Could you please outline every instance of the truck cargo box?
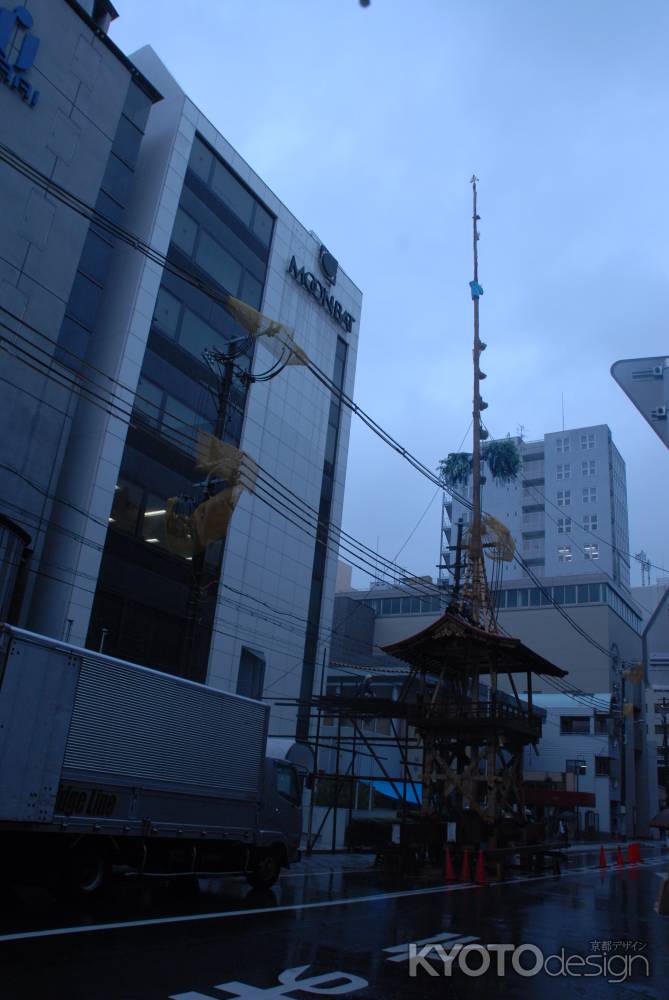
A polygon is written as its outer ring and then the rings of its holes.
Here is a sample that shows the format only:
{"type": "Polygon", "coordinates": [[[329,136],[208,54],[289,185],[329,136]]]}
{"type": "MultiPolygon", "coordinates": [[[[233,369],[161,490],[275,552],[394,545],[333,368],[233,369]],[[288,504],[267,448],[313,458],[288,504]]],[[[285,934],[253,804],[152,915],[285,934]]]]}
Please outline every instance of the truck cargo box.
{"type": "Polygon", "coordinates": [[[201,827],[202,834],[233,827],[244,840],[252,835],[262,788],[269,708],[262,703],[5,625],[0,627],[0,822],[49,824],[82,812],[109,827],[129,832],[129,825],[162,824],[161,834],[186,827],[201,827]]]}

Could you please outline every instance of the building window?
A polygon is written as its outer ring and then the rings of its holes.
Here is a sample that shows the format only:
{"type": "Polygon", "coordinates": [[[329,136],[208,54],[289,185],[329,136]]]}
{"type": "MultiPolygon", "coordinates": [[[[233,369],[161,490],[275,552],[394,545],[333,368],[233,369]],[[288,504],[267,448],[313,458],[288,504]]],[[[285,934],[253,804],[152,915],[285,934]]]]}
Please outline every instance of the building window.
{"type": "Polygon", "coordinates": [[[608,756],[595,756],[595,776],[610,776],[610,765],[611,761],[608,756]]]}
{"type": "Polygon", "coordinates": [[[595,714],[594,731],[596,735],[608,735],[609,729],[609,717],[604,714],[595,714]]]}
{"type": "Polygon", "coordinates": [[[566,506],[570,505],[571,499],[571,490],[558,490],[557,493],[557,502],[558,506],[566,506]]]}
{"type": "Polygon", "coordinates": [[[568,453],[570,450],[570,437],[559,437],[556,439],[557,453],[568,453]]]}
{"type": "Polygon", "coordinates": [[[571,517],[561,517],[557,519],[558,533],[560,534],[571,533],[571,517]]]}
{"type": "Polygon", "coordinates": [[[583,488],[582,495],[583,503],[597,503],[597,487],[587,487],[583,488]]]}
{"type": "Polygon", "coordinates": [[[594,531],[598,530],[598,518],[597,514],[587,514],[583,516],[583,526],[585,530],[594,531]]]}
{"type": "Polygon", "coordinates": [[[571,546],[569,545],[562,545],[558,547],[558,561],[561,563],[567,563],[572,562],[573,558],[571,546]]]}
{"type": "Polygon", "coordinates": [[[584,555],[586,559],[597,560],[599,557],[598,544],[586,544],[584,547],[584,555]]]}
{"type": "Polygon", "coordinates": [[[265,677],[265,661],[263,656],[246,647],[242,647],[240,658],[236,692],[240,695],[258,700],[262,699],[265,677]]]}
{"type": "Polygon", "coordinates": [[[582,462],[582,476],[592,476],[596,475],[596,460],[588,460],[582,462]]]}
{"type": "Polygon", "coordinates": [[[563,480],[570,479],[570,464],[558,464],[556,468],[556,480],[563,480]]]}
{"type": "Polygon", "coordinates": [[[560,716],[560,730],[561,734],[569,734],[590,735],[590,716],[583,717],[577,716],[560,716]]]}
{"type": "Polygon", "coordinates": [[[581,448],[589,450],[595,447],[595,433],[587,433],[581,435],[581,448]]]}

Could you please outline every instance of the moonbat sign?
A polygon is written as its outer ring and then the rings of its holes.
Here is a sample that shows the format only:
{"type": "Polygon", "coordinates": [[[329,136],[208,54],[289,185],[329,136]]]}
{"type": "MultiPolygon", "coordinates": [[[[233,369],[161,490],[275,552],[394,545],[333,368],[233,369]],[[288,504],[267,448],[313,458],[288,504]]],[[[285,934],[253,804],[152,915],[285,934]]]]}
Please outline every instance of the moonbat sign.
{"type": "Polygon", "coordinates": [[[291,259],[287,272],[327,311],[334,321],[346,331],[350,333],[355,319],[329,291],[336,280],[337,262],[322,246],[320,257],[321,267],[325,276],[325,281],[321,281],[311,272],[302,267],[298,269],[295,255],[291,259]]]}

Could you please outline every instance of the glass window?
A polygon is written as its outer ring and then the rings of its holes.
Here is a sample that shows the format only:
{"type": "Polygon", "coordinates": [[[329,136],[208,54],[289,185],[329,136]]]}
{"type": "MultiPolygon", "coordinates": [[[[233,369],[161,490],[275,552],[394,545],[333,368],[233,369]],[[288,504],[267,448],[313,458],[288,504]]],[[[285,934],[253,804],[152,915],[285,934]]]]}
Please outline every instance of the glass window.
{"type": "Polygon", "coordinates": [[[189,168],[193,170],[205,183],[208,183],[214,158],[213,154],[209,150],[197,137],[193,145],[189,162],[189,168]]]}
{"type": "Polygon", "coordinates": [[[140,377],[134,403],[134,409],[139,411],[152,425],[157,426],[159,422],[162,408],[164,394],[162,389],[157,385],[144,377],[140,377]]]}
{"type": "Polygon", "coordinates": [[[154,320],[158,325],[162,332],[174,338],[177,332],[181,303],[162,286],[158,293],[154,314],[154,320]]]}
{"type": "Polygon", "coordinates": [[[558,464],[556,468],[556,480],[565,480],[570,478],[570,464],[558,464]]]}
{"type": "Polygon", "coordinates": [[[253,222],[253,232],[265,246],[269,246],[271,239],[273,223],[273,217],[263,208],[260,205],[256,204],[255,216],[253,222]]]}
{"type": "Polygon", "coordinates": [[[518,591],[515,589],[507,591],[507,608],[514,608],[518,606],[518,591]]]}
{"type": "Polygon", "coordinates": [[[540,604],[540,593],[539,589],[535,587],[530,589],[529,593],[530,599],[530,606],[534,607],[538,607],[540,604]]]}
{"type": "Polygon", "coordinates": [[[113,152],[124,162],[131,168],[135,166],[142,138],[142,134],[134,124],[125,116],[121,115],[117,128],[112,147],[113,152]]]}
{"type": "Polygon", "coordinates": [[[572,562],[573,558],[572,550],[570,545],[565,544],[558,547],[558,561],[561,563],[567,563],[572,562]]]}
{"type": "Polygon", "coordinates": [[[557,500],[558,506],[565,506],[570,505],[571,494],[570,490],[561,490],[557,492],[557,500]]]}
{"type": "Polygon", "coordinates": [[[541,606],[549,606],[552,604],[551,593],[551,587],[544,587],[541,591],[541,606]]]}
{"type": "Polygon", "coordinates": [[[275,767],[277,792],[283,797],[290,801],[293,805],[299,805],[301,797],[299,784],[295,770],[288,765],[280,764],[276,763],[275,767]]]}
{"type": "Polygon", "coordinates": [[[587,487],[583,488],[582,495],[583,503],[597,503],[597,487],[587,487]]]}
{"type": "Polygon", "coordinates": [[[578,586],[577,590],[578,596],[578,603],[588,603],[589,599],[588,584],[583,584],[578,586]]]}
{"type": "Polygon", "coordinates": [[[560,716],[560,730],[562,734],[580,734],[582,735],[590,733],[590,716],[581,717],[560,716]]]}
{"type": "MultiPolygon", "coordinates": [[[[102,215],[107,220],[117,225],[121,222],[123,215],[123,206],[103,191],[100,190],[96,202],[96,211],[102,215]]],[[[108,241],[113,241],[113,237],[105,231],[99,230],[102,237],[108,241]]]]}
{"type": "Polygon", "coordinates": [[[589,595],[589,602],[599,603],[601,599],[600,592],[600,584],[597,583],[588,585],[589,595]]]}
{"type": "Polygon", "coordinates": [[[141,531],[143,539],[150,544],[164,544],[165,536],[165,519],[166,509],[164,499],[154,494],[148,494],[146,498],[141,531]]]}
{"type": "Polygon", "coordinates": [[[185,404],[171,396],[166,396],[162,421],[162,433],[169,438],[181,449],[189,453],[194,452],[196,441],[196,428],[206,422],[201,416],[185,404]]]}
{"type": "Polygon", "coordinates": [[[179,335],[179,342],[183,348],[198,358],[202,358],[202,352],[206,349],[216,348],[220,344],[221,338],[217,332],[197,314],[185,308],[179,335]]]}
{"type": "Polygon", "coordinates": [[[185,253],[189,256],[193,256],[194,247],[198,228],[196,222],[182,210],[180,208],[177,212],[171,239],[185,253]]]}
{"type": "Polygon", "coordinates": [[[518,590],[518,601],[520,607],[527,607],[529,602],[528,597],[528,588],[523,588],[518,590]]]}
{"type": "Polygon", "coordinates": [[[497,605],[499,609],[504,609],[506,606],[506,598],[507,592],[504,590],[499,590],[498,596],[497,605]]]}
{"type": "Polygon", "coordinates": [[[197,249],[196,258],[197,263],[207,271],[217,283],[236,297],[239,293],[239,288],[242,271],[241,265],[218,243],[207,233],[203,231],[200,236],[197,249]]]}
{"type": "Polygon", "coordinates": [[[391,614],[397,614],[401,613],[401,598],[391,598],[391,614]]]}
{"type": "Polygon", "coordinates": [[[409,614],[411,610],[411,599],[407,597],[402,598],[402,602],[401,607],[402,614],[409,614]]]}
{"type": "Polygon", "coordinates": [[[251,195],[222,163],[216,159],[211,182],[211,187],[215,194],[250,228],[255,200],[251,195]]]}
{"type": "Polygon", "coordinates": [[[260,309],[263,288],[262,283],[252,276],[249,272],[245,271],[243,274],[242,286],[240,294],[240,298],[255,309],[260,309]]]}
{"type": "Polygon", "coordinates": [[[123,114],[139,129],[144,132],[152,104],[151,100],[138,85],[131,81],[127,93],[123,109],[123,114]]]}
{"type": "Polygon", "coordinates": [[[125,205],[128,197],[131,182],[133,177],[133,173],[127,165],[121,161],[118,157],[111,153],[108,160],[101,186],[111,197],[121,205],[125,205]]]}
{"type": "Polygon", "coordinates": [[[119,479],[115,489],[114,498],[109,521],[116,529],[134,534],[137,529],[137,522],[142,500],[143,492],[140,487],[124,479],[119,479]]]}
{"type": "Polygon", "coordinates": [[[79,368],[76,358],[84,358],[86,353],[91,333],[66,315],[61,325],[58,340],[60,350],[57,353],[57,357],[65,366],[79,368]]]}
{"type": "Polygon", "coordinates": [[[598,544],[594,543],[589,543],[584,546],[584,555],[585,559],[594,560],[598,560],[599,556],[598,544]]]}
{"type": "Polygon", "coordinates": [[[94,328],[102,293],[102,289],[79,271],[75,277],[70,294],[67,309],[68,314],[90,329],[94,328]]]}
{"type": "Polygon", "coordinates": [[[584,529],[592,531],[596,531],[598,528],[598,514],[587,514],[583,516],[583,525],[584,529]]]}
{"type": "Polygon", "coordinates": [[[564,589],[564,604],[572,604],[576,603],[576,589],[575,585],[566,585],[564,589]]]}
{"type": "Polygon", "coordinates": [[[571,533],[571,518],[569,517],[565,518],[561,517],[557,519],[558,534],[571,533]]]}
{"type": "Polygon", "coordinates": [[[106,276],[108,266],[112,251],[112,247],[109,242],[99,236],[92,228],[86,237],[79,265],[80,270],[101,284],[106,276]]]}
{"type": "Polygon", "coordinates": [[[582,461],[582,475],[587,477],[596,475],[596,461],[592,460],[587,461],[582,461]]]}
{"type": "Polygon", "coordinates": [[[582,434],[580,439],[581,441],[581,449],[591,449],[595,447],[595,434],[593,433],[582,434]]]}
{"type": "Polygon", "coordinates": [[[554,586],[553,589],[553,596],[554,600],[560,604],[564,604],[564,586],[554,586]]]}

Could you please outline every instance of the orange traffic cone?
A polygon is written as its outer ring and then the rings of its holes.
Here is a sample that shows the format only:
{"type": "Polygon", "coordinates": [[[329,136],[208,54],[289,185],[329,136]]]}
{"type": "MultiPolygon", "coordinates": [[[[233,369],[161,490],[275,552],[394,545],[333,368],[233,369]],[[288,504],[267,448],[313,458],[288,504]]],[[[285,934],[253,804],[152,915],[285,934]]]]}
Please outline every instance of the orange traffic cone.
{"type": "Polygon", "coordinates": [[[637,843],[632,843],[628,845],[627,859],[628,863],[637,863],[641,860],[640,855],[640,845],[637,843]]]}
{"type": "Polygon", "coordinates": [[[471,872],[470,867],[469,852],[468,848],[465,848],[463,854],[463,860],[461,874],[460,878],[462,882],[471,882],[471,872]]]}
{"type": "MultiPolygon", "coordinates": [[[[619,844],[617,848],[616,863],[617,865],[622,867],[625,863],[622,849],[619,844]]],[[[629,861],[629,856],[628,859],[629,861]]]]}
{"type": "Polygon", "coordinates": [[[475,878],[475,882],[479,884],[485,884],[486,880],[484,861],[484,854],[482,848],[479,851],[476,867],[475,878]]]}
{"type": "Polygon", "coordinates": [[[601,845],[599,855],[599,868],[606,868],[607,864],[604,849],[601,845]]]}
{"type": "Polygon", "coordinates": [[[449,847],[446,847],[445,858],[445,881],[455,881],[455,875],[453,867],[450,849],[449,847]]]}

